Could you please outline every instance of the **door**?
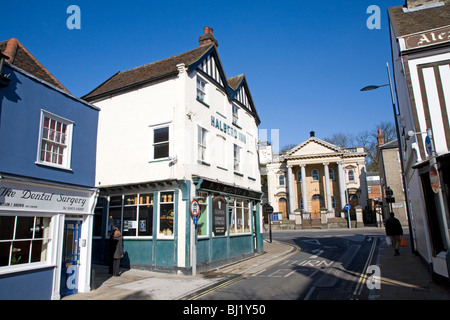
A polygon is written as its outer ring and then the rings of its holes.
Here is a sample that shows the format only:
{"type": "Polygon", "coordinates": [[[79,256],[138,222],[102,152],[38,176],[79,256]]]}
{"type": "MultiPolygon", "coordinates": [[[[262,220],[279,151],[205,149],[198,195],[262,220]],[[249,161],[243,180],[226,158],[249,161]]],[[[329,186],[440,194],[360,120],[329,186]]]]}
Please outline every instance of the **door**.
{"type": "Polygon", "coordinates": [[[78,291],[78,272],[80,261],[80,241],[82,220],[66,220],[64,226],[64,230],[63,253],[62,257],[61,280],[61,285],[60,289],[62,297],[77,293],[78,291]]]}
{"type": "Polygon", "coordinates": [[[288,218],[287,215],[287,200],[284,198],[280,198],[279,201],[279,210],[282,214],[283,219],[284,218],[288,218]]]}
{"type": "Polygon", "coordinates": [[[311,205],[312,213],[311,218],[314,219],[319,219],[320,221],[321,216],[320,214],[320,210],[323,205],[323,198],[321,195],[317,194],[312,197],[311,205]]]}

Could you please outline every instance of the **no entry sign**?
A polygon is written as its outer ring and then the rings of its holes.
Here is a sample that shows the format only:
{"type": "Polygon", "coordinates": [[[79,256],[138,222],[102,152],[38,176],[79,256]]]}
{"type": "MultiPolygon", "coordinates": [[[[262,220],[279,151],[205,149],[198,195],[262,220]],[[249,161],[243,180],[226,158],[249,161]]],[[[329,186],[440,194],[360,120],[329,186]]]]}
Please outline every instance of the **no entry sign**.
{"type": "Polygon", "coordinates": [[[190,207],[191,215],[195,217],[197,217],[199,215],[200,211],[200,209],[198,201],[194,199],[195,200],[192,200],[190,207]]]}

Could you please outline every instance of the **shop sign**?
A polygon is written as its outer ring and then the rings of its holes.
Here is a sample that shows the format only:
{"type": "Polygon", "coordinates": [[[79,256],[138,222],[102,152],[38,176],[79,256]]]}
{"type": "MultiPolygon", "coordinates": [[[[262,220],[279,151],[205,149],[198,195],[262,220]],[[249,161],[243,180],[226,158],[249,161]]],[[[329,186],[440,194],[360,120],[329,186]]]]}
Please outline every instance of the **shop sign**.
{"type": "Polygon", "coordinates": [[[223,122],[217,118],[213,116],[211,116],[211,126],[212,126],[233,137],[236,139],[238,139],[244,143],[246,143],[246,137],[244,133],[239,132],[233,127],[225,123],[221,123],[223,122]]]}
{"type": "Polygon", "coordinates": [[[91,213],[91,202],[94,198],[94,192],[84,192],[71,189],[59,188],[51,186],[43,186],[38,184],[21,182],[6,182],[4,179],[0,184],[0,210],[15,210],[36,211],[81,213],[91,213]]]}
{"type": "Polygon", "coordinates": [[[227,230],[226,223],[226,201],[224,197],[220,196],[217,196],[213,198],[213,231],[216,236],[223,235],[225,235],[227,230]]]}
{"type": "Polygon", "coordinates": [[[237,187],[231,186],[216,182],[205,179],[202,182],[202,183],[200,188],[204,190],[214,191],[233,195],[245,197],[257,200],[259,200],[261,196],[261,193],[254,191],[237,187]]]}
{"type": "Polygon", "coordinates": [[[412,49],[436,44],[450,41],[450,27],[446,27],[441,29],[430,32],[426,32],[418,34],[408,36],[404,37],[406,49],[412,49]]]}

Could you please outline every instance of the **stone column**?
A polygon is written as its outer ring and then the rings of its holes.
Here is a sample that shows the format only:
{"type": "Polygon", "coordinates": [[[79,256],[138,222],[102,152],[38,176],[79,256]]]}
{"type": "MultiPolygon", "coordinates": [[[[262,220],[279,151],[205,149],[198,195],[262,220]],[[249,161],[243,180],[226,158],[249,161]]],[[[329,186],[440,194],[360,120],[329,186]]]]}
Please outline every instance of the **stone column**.
{"type": "Polygon", "coordinates": [[[309,212],[308,207],[307,187],[306,180],[306,168],[305,170],[306,165],[301,165],[302,184],[302,190],[303,208],[303,212],[309,212]]]}
{"type": "Polygon", "coordinates": [[[327,207],[327,211],[329,212],[333,210],[332,205],[331,196],[331,192],[329,174],[329,169],[328,164],[330,163],[323,163],[324,167],[325,177],[325,187],[326,195],[327,207]]]}
{"type": "Polygon", "coordinates": [[[343,164],[342,162],[338,162],[338,169],[339,183],[340,195],[341,207],[338,209],[340,214],[341,214],[341,217],[343,217],[342,215],[343,207],[345,206],[346,202],[345,191],[346,193],[346,183],[345,176],[343,170],[343,164]]]}
{"type": "Polygon", "coordinates": [[[295,206],[295,201],[294,190],[293,179],[292,166],[287,165],[288,170],[287,179],[289,197],[288,214],[289,215],[294,214],[295,206]]]}

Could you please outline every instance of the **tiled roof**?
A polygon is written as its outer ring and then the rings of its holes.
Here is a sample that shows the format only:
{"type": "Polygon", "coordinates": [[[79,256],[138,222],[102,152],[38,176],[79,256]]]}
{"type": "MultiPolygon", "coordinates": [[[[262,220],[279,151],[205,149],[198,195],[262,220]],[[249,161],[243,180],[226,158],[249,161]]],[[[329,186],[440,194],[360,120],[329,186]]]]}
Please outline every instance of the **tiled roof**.
{"type": "Polygon", "coordinates": [[[82,98],[88,101],[91,101],[106,94],[111,93],[137,85],[149,82],[169,76],[176,75],[178,72],[177,65],[184,63],[187,68],[203,57],[214,45],[213,43],[207,45],[198,47],[194,49],[165,59],[148,64],[125,71],[119,71],[95,89],[82,98]]]}
{"type": "Polygon", "coordinates": [[[412,34],[443,27],[450,25],[450,4],[446,4],[446,5],[430,8],[408,12],[403,11],[404,6],[393,7],[388,9],[390,18],[394,27],[395,35],[399,37],[412,34]]]}
{"type": "Polygon", "coordinates": [[[245,76],[246,75],[243,74],[230,78],[227,79],[228,85],[234,90],[236,90],[240,83],[241,83],[245,76]]]}
{"type": "Polygon", "coordinates": [[[5,60],[9,63],[31,74],[36,77],[49,83],[69,93],[71,93],[37,60],[17,39],[13,38],[6,41],[0,42],[0,51],[10,58],[5,60]]]}

